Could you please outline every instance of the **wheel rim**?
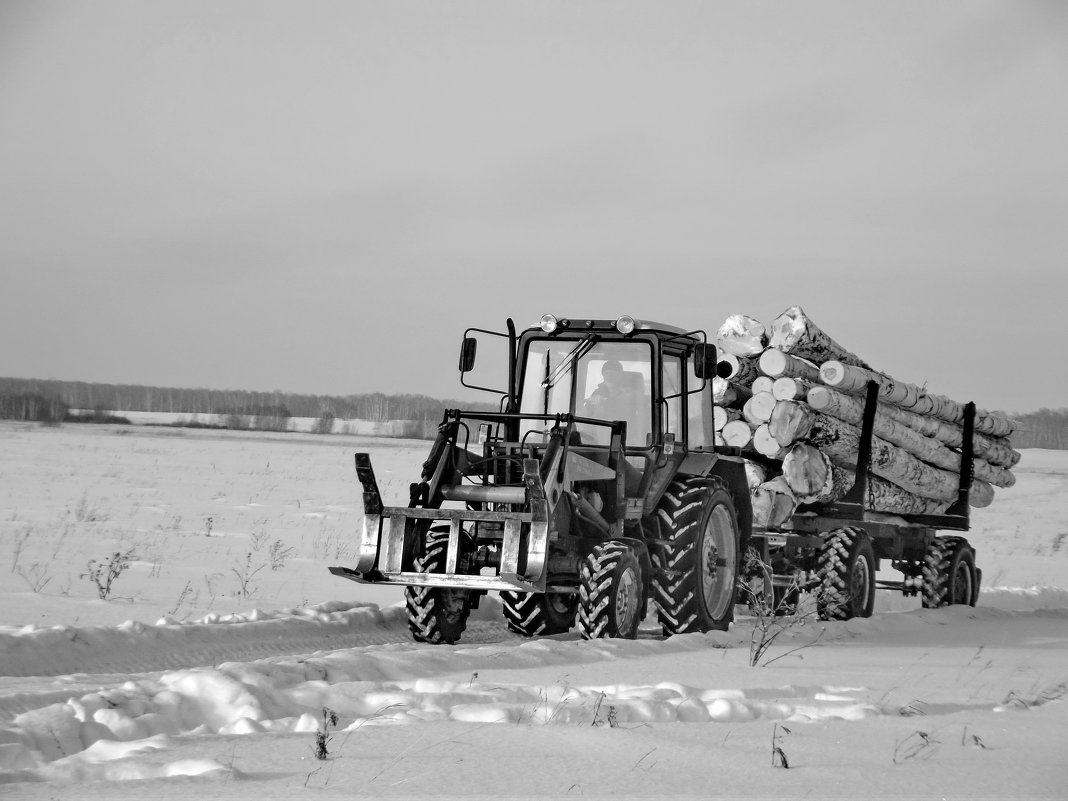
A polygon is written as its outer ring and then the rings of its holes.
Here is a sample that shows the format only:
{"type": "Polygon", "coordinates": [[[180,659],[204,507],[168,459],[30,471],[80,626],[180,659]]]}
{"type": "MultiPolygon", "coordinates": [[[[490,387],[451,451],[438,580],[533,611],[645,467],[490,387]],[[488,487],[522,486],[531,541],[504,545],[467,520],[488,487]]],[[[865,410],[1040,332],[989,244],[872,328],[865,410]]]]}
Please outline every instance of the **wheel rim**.
{"type": "Polygon", "coordinates": [[[858,557],[855,562],[851,574],[850,593],[855,611],[860,611],[866,605],[870,583],[870,574],[868,562],[864,557],[858,557]]]}
{"type": "Polygon", "coordinates": [[[705,528],[702,550],[702,587],[704,603],[708,613],[714,620],[722,617],[733,597],[733,569],[737,562],[737,553],[730,511],[723,505],[717,505],[713,509],[705,528]]]}
{"type": "Polygon", "coordinates": [[[638,607],[638,582],[633,570],[627,568],[620,575],[615,596],[615,616],[617,628],[621,633],[630,631],[637,617],[638,607]]]}
{"type": "Polygon", "coordinates": [[[548,596],[548,605],[553,612],[562,615],[568,614],[571,610],[574,596],[570,595],[556,594],[552,594],[548,596]]]}
{"type": "Polygon", "coordinates": [[[970,604],[972,594],[971,579],[971,573],[968,565],[962,561],[957,566],[952,578],[950,598],[950,603],[955,604],[966,605],[970,604]]]}
{"type": "Polygon", "coordinates": [[[459,623],[462,619],[465,611],[467,591],[448,588],[443,588],[441,594],[441,600],[443,608],[445,620],[452,625],[459,623]]]}

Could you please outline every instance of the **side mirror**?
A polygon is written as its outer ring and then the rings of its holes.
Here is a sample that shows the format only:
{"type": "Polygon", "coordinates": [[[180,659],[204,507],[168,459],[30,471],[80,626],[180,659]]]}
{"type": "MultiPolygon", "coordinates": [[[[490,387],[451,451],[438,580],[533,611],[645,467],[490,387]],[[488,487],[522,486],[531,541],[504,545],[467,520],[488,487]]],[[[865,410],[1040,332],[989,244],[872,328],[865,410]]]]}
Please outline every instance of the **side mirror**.
{"type": "Polygon", "coordinates": [[[462,342],[459,366],[460,373],[466,373],[471,371],[475,364],[477,345],[477,339],[470,337],[465,337],[462,342]]]}
{"type": "Polygon", "coordinates": [[[713,344],[701,343],[696,345],[693,356],[694,362],[694,372],[697,377],[703,379],[714,377],[717,373],[717,347],[713,344]]]}

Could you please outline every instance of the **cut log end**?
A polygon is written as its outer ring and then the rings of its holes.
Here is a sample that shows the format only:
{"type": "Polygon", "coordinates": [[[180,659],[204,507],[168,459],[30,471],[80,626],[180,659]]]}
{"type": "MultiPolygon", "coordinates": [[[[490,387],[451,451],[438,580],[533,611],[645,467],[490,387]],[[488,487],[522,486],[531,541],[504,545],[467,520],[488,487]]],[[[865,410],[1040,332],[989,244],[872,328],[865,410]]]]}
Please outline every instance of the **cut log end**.
{"type": "Polygon", "coordinates": [[[725,444],[731,447],[744,448],[748,446],[752,439],[752,429],[748,423],[743,420],[736,420],[727,423],[723,428],[721,433],[725,444]]]}

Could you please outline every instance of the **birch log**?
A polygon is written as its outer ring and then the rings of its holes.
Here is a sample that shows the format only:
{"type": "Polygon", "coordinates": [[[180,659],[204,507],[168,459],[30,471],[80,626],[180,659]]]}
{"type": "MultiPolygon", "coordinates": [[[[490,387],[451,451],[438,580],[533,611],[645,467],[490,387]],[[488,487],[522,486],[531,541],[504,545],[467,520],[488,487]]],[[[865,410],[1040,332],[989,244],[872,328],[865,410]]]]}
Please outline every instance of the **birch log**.
{"type": "MultiPolygon", "coordinates": [[[[927,416],[917,414],[890,404],[884,404],[879,407],[880,413],[922,434],[952,448],[963,448],[963,430],[961,426],[927,416]]],[[[1007,441],[973,432],[973,453],[993,465],[1008,469],[1014,467],[1020,459],[1020,453],[1012,448],[1007,441]]],[[[844,395],[828,387],[820,387],[817,393],[817,404],[823,391],[834,392],[838,395],[844,395]]]]}
{"type": "MultiPolygon", "coordinates": [[[[936,439],[926,436],[885,413],[886,406],[879,406],[874,421],[874,433],[879,437],[905,450],[925,462],[943,469],[960,473],[962,460],[961,453],[952,450],[936,439]]],[[[808,403],[814,409],[856,426],[863,425],[864,402],[855,396],[844,394],[825,386],[814,387],[809,394],[808,403]]],[[[974,458],[973,463],[973,476],[997,487],[1012,487],[1016,480],[1011,471],[992,464],[981,458],[974,458]]]]}
{"type": "Polygon", "coordinates": [[[804,443],[797,443],[790,448],[783,459],[783,477],[799,503],[828,502],[839,499],[853,486],[854,474],[834,464],[829,457],[814,446],[804,443]]]}
{"type": "MultiPolygon", "coordinates": [[[[782,401],[777,404],[768,428],[781,446],[787,445],[786,440],[803,441],[818,448],[836,464],[849,469],[855,469],[861,435],[859,427],[817,411],[807,404],[791,401],[782,401]]],[[[958,474],[926,464],[902,448],[893,445],[879,437],[872,436],[871,473],[894,483],[913,495],[952,503],[958,497],[960,478],[958,474]]],[[[993,489],[988,482],[975,479],[972,483],[969,498],[970,505],[979,508],[988,506],[993,501],[993,489]]]]}
{"type": "Polygon", "coordinates": [[[758,356],[746,356],[740,357],[729,354],[721,354],[718,366],[718,375],[728,379],[734,384],[749,387],[758,375],[757,362],[758,356]]]}
{"type": "Polygon", "coordinates": [[[786,523],[793,514],[797,505],[797,500],[785,480],[780,476],[765,482],[750,490],[753,525],[768,528],[776,528],[786,523]]]}
{"type": "Polygon", "coordinates": [[[768,333],[765,325],[754,318],[744,315],[730,315],[716,333],[716,344],[721,352],[737,356],[746,356],[757,355],[766,348],[768,340],[768,333]]]}
{"type": "Polygon", "coordinates": [[[753,381],[750,389],[753,394],[764,392],[771,393],[773,389],[775,379],[772,378],[766,375],[758,375],[753,381]]]}
{"type": "MultiPolygon", "coordinates": [[[[889,376],[869,370],[832,360],[825,363],[820,369],[820,380],[825,384],[846,392],[863,393],[868,382],[874,380],[880,387],[879,393],[881,399],[921,415],[929,415],[954,424],[962,424],[964,417],[964,405],[944,396],[927,393],[925,389],[905,382],[898,382],[889,376]]],[[[975,420],[975,431],[997,437],[1008,437],[1014,429],[1014,421],[1003,415],[977,408],[975,420]]]]}
{"type": "Polygon", "coordinates": [[[773,378],[786,377],[799,377],[814,382],[819,381],[819,368],[800,358],[787,354],[780,350],[768,348],[759,358],[759,368],[762,373],[773,378]]]}
{"type": "Polygon", "coordinates": [[[873,511],[895,514],[942,514],[949,508],[950,503],[912,495],[891,482],[872,476],[868,480],[865,504],[867,508],[873,511]]]}
{"type": "Polygon", "coordinates": [[[865,362],[841,346],[818,327],[804,312],[800,306],[791,306],[772,322],[770,346],[789,354],[803,358],[818,364],[831,360],[836,360],[847,364],[868,368],[865,362]]]}
{"type": "Polygon", "coordinates": [[[782,377],[775,379],[771,391],[776,400],[793,400],[802,401],[806,400],[809,391],[816,385],[811,382],[801,378],[782,377]]]}
{"type": "Polygon", "coordinates": [[[777,401],[770,392],[759,392],[753,394],[751,398],[744,404],[742,412],[743,416],[754,428],[770,420],[777,401]]]}
{"type": "Polygon", "coordinates": [[[728,422],[722,429],[721,434],[726,445],[733,447],[744,448],[748,446],[752,439],[752,427],[743,419],[728,422]]]}
{"type": "MultiPolygon", "coordinates": [[[[797,498],[799,503],[829,502],[841,499],[853,485],[855,477],[852,472],[833,464],[827,455],[811,445],[801,443],[791,447],[783,461],[783,477],[797,498]],[[810,494],[804,494],[801,489],[811,490],[810,494]]],[[[948,502],[919,497],[911,494],[894,484],[874,476],[868,480],[865,505],[869,510],[893,514],[937,514],[945,511],[949,506],[948,502]]]]}
{"type": "Polygon", "coordinates": [[[721,432],[724,426],[730,422],[741,419],[742,413],[736,409],[731,409],[719,406],[713,406],[713,430],[716,432],[721,432]]]}
{"type": "Polygon", "coordinates": [[[753,448],[759,453],[773,459],[780,459],[785,455],[785,450],[772,435],[768,423],[763,423],[754,430],[752,440],[753,448]]]}

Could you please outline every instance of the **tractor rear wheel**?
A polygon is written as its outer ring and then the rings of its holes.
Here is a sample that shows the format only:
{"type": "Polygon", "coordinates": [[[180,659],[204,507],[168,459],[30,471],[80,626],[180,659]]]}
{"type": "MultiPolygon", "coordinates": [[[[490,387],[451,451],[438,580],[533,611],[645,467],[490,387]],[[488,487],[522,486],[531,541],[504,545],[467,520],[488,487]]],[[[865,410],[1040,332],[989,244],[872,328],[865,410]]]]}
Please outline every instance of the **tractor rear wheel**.
{"type": "Polygon", "coordinates": [[[922,604],[924,608],[936,608],[954,604],[974,606],[978,596],[979,572],[975,566],[974,551],[966,539],[953,536],[938,536],[933,539],[926,551],[923,567],[922,604]]]}
{"type": "Polygon", "coordinates": [[[689,478],[672,480],[664,494],[658,511],[662,537],[668,541],[667,545],[653,551],[653,587],[658,610],[658,618],[665,635],[727,629],[732,622],[742,555],[747,544],[740,535],[734,504],[728,491],[715,479],[689,478]]]}
{"type": "MultiPolygon", "coordinates": [[[[405,596],[409,627],[415,641],[435,644],[457,642],[465,629],[471,608],[470,592],[464,589],[410,585],[405,588],[405,596]]],[[[449,536],[447,532],[431,530],[426,535],[424,555],[415,559],[414,569],[417,573],[445,573],[449,536]]]]}
{"type": "Polygon", "coordinates": [[[580,585],[577,621],[583,639],[612,638],[635,639],[644,604],[642,575],[639,561],[630,546],[622,542],[610,540],[597,545],[582,562],[579,573],[580,585]]]}
{"type": "Polygon", "coordinates": [[[547,594],[504,591],[499,594],[503,603],[504,613],[509,629],[524,636],[550,635],[567,632],[574,624],[577,611],[578,598],[577,594],[547,594]]]}
{"type": "Polygon", "coordinates": [[[817,613],[821,620],[847,620],[857,617],[870,617],[874,608],[875,580],[875,563],[873,547],[867,534],[859,529],[846,527],[830,532],[822,547],[818,558],[820,586],[817,591],[817,613]]]}

